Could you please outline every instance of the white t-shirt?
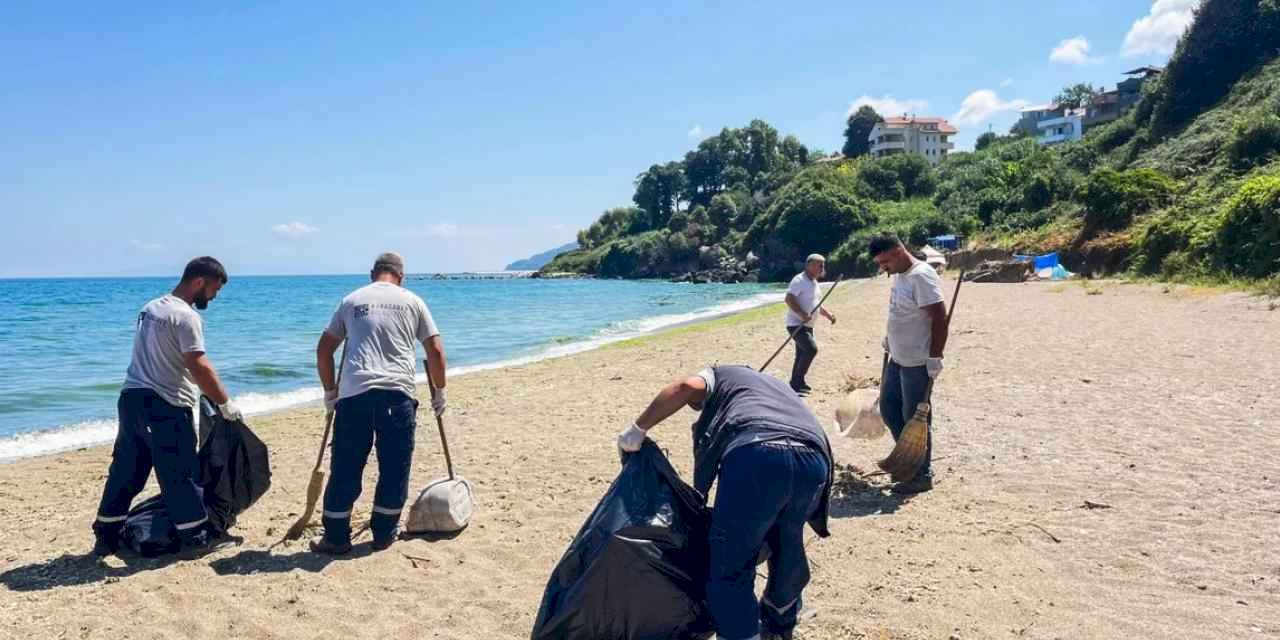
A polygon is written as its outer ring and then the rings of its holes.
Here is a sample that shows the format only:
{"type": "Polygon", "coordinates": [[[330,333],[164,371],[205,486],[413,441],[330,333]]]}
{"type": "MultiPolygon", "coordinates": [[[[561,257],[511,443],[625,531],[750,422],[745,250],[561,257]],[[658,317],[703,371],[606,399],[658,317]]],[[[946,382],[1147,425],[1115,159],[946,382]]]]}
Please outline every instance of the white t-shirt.
{"type": "Polygon", "coordinates": [[[138,315],[131,362],[127,370],[123,389],[152,389],[167,402],[175,406],[194,407],[199,399],[199,390],[185,364],[183,354],[205,351],[202,318],[190,304],[171,294],[149,301],[138,315]]]}
{"type": "MultiPolygon", "coordinates": [[[[817,281],[810,278],[806,272],[801,272],[792,278],[786,293],[794,296],[799,306],[809,312],[816,306],[819,298],[820,285],[817,281]]],[[[786,316],[785,325],[789,328],[804,324],[809,327],[814,326],[812,318],[806,324],[797,313],[788,306],[788,311],[786,316]]]]}
{"type": "Polygon", "coordinates": [[[939,277],[933,267],[918,260],[909,271],[896,276],[892,287],[887,330],[890,354],[894,361],[904,367],[916,367],[925,365],[929,356],[932,330],[932,322],[928,313],[923,308],[943,301],[944,297],[939,277]]]}
{"type": "Polygon", "coordinates": [[[339,398],[347,398],[374,389],[398,390],[412,396],[415,390],[416,350],[415,342],[424,342],[439,333],[427,306],[420,297],[404,288],[388,282],[374,282],[353,292],[344,298],[336,310],[325,332],[336,338],[347,340],[346,359],[342,364],[339,398]]]}

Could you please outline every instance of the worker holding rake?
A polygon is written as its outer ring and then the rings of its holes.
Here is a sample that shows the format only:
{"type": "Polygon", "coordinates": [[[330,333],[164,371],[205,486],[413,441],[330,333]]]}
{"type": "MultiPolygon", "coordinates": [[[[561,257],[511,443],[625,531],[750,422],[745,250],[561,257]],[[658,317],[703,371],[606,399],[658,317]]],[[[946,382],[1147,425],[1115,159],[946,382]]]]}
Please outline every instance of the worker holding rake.
{"type": "MultiPolygon", "coordinates": [[[[920,403],[929,401],[931,384],[943,370],[943,354],[948,335],[948,318],[941,284],[935,268],[911,256],[897,236],[886,234],[874,238],[868,243],[869,254],[881,269],[895,278],[891,291],[886,338],[883,344],[886,356],[880,389],[880,411],[896,442],[920,403]]],[[[914,494],[931,490],[933,483],[931,464],[932,440],[930,428],[923,462],[915,476],[895,485],[893,491],[899,494],[914,494]]],[[[931,425],[933,412],[929,411],[928,422],[931,425]]]]}
{"type": "Polygon", "coordinates": [[[405,263],[398,253],[379,254],[371,271],[372,283],[345,296],[317,345],[317,367],[328,409],[335,411],[330,475],[323,499],[324,535],[311,541],[311,550],[336,556],[351,551],[351,510],[361,491],[362,474],[371,449],[376,448],[379,472],[370,524],[375,551],[388,548],[398,537],[400,515],[406,502],[416,426],[415,373],[415,341],[424,345],[432,391],[431,404],[436,417],[442,415],[446,406],[445,355],[442,340],[425,302],[418,296],[402,287],[405,263]],[[332,359],[342,341],[346,341],[339,382],[332,359]]]}

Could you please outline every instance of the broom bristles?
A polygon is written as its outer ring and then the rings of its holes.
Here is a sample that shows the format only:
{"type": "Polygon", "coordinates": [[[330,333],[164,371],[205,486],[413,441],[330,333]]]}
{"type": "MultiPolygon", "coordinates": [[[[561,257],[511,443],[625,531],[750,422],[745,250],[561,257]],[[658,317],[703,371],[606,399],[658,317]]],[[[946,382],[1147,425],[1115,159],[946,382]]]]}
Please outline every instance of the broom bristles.
{"type": "Polygon", "coordinates": [[[912,419],[905,426],[889,456],[879,462],[878,466],[890,475],[893,482],[906,482],[913,479],[923,464],[927,453],[928,435],[928,421],[929,405],[921,403],[912,419]]]}
{"type": "Polygon", "coordinates": [[[289,541],[296,540],[302,536],[309,524],[324,485],[325,472],[317,469],[313,471],[307,492],[307,504],[304,512],[285,534],[283,540],[289,541]]]}

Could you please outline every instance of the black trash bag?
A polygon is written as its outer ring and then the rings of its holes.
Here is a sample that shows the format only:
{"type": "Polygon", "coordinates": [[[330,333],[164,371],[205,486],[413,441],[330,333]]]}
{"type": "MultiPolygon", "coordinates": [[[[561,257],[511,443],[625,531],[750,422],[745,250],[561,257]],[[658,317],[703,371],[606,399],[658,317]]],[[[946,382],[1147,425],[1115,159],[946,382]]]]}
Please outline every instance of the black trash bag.
{"type": "Polygon", "coordinates": [[[532,640],[664,640],[706,637],[712,630],[711,618],[705,604],[705,586],[708,570],[708,537],[711,517],[702,495],[682,481],[656,445],[647,439],[639,452],[627,456],[620,473],[570,545],[550,577],[531,635],[532,640]]]}
{"type": "MultiPolygon", "coordinates": [[[[211,526],[218,533],[225,534],[234,526],[237,516],[249,508],[269,489],[271,475],[267,448],[243,422],[233,422],[223,419],[207,398],[202,398],[200,417],[201,446],[198,453],[200,468],[199,488],[211,526]]],[[[134,506],[130,511],[121,532],[121,540],[126,547],[146,558],[177,552],[180,546],[178,536],[160,495],[155,495],[134,506]]]]}

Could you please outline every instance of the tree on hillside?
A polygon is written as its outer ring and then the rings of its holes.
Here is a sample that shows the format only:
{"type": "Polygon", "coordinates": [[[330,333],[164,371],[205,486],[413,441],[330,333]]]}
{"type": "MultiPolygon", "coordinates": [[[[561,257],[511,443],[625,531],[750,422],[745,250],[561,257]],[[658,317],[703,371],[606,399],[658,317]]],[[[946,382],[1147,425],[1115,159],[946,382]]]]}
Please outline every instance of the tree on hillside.
{"type": "Polygon", "coordinates": [[[577,239],[581,249],[591,249],[602,245],[627,233],[635,219],[645,216],[643,211],[635,207],[620,207],[606,210],[600,218],[586,229],[578,232],[577,239]]]}
{"type": "Polygon", "coordinates": [[[999,139],[999,135],[993,132],[989,131],[982,134],[977,138],[975,145],[975,151],[981,151],[999,139]]]}
{"type": "Polygon", "coordinates": [[[870,149],[869,136],[875,124],[884,120],[871,106],[864,105],[848,117],[846,129],[844,133],[845,141],[842,151],[843,156],[850,158],[868,154],[870,149]]]}
{"type": "Polygon", "coordinates": [[[1087,83],[1078,83],[1063,88],[1054,98],[1053,101],[1060,105],[1075,109],[1087,106],[1102,90],[1087,83]]]}
{"type": "Polygon", "coordinates": [[[632,200],[647,213],[646,225],[638,230],[634,224],[631,231],[641,231],[653,229],[660,229],[666,226],[671,216],[678,207],[686,182],[683,163],[676,161],[663,164],[655,164],[635,179],[636,190],[632,200]]]}

